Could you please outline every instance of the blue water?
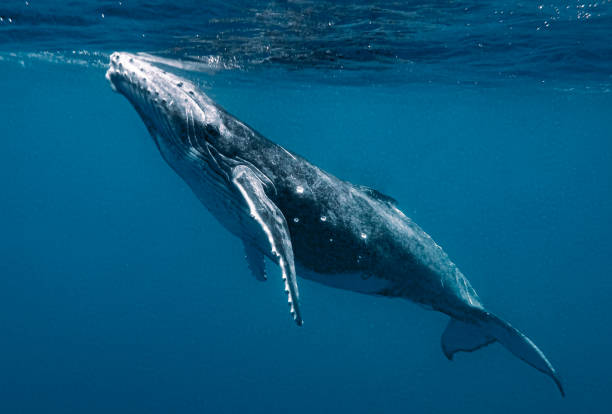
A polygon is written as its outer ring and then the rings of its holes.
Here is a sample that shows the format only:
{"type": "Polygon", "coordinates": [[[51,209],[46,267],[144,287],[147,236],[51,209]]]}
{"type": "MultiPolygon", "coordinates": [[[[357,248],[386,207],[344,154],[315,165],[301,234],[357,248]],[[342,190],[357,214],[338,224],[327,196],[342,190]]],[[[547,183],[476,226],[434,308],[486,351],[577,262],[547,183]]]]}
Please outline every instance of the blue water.
{"type": "Polygon", "coordinates": [[[48,1],[4,1],[0,7],[0,120],[2,134],[0,160],[0,413],[277,413],[351,412],[356,413],[609,413],[612,282],[612,41],[611,1],[534,3],[460,1],[419,3],[282,2],[48,1]],[[364,296],[299,280],[305,326],[297,328],[289,316],[275,267],[267,284],[258,282],[248,272],[241,244],[212,218],[177,175],[164,163],[136,112],[124,98],[112,92],[103,76],[109,53],[115,50],[143,51],[173,60],[217,102],[268,137],[343,179],[375,188],[398,199],[400,207],[439,243],[468,277],[488,307],[530,336],[545,352],[562,377],[568,396],[562,400],[552,382],[496,344],[448,362],[440,350],[440,337],[448,318],[404,301],[364,296]]]}

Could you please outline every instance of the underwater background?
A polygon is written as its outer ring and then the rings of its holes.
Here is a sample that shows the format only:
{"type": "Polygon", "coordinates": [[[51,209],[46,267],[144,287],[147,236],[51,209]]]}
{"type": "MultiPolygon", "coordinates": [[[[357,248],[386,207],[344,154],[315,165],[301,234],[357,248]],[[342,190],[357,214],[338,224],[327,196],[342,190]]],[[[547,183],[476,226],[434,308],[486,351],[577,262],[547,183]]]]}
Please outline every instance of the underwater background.
{"type": "Polygon", "coordinates": [[[612,325],[609,311],[612,304],[612,7],[611,1],[520,2],[508,1],[350,2],[344,1],[3,1],[0,5],[0,178],[0,413],[277,413],[349,412],[358,413],[610,413],[612,325]],[[113,93],[104,77],[109,54],[116,50],[147,53],[164,59],[165,64],[198,83],[219,104],[266,136],[342,179],[375,188],[398,199],[399,207],[438,242],[469,279],[487,307],[531,337],[559,371],[568,397],[562,399],[551,381],[497,344],[447,360],[440,350],[440,336],[449,318],[400,299],[377,298],[329,288],[301,279],[299,283],[305,326],[297,328],[288,314],[278,269],[270,266],[268,283],[260,283],[249,274],[241,243],[219,225],[160,156],[143,123],[125,98],[113,93]]]}

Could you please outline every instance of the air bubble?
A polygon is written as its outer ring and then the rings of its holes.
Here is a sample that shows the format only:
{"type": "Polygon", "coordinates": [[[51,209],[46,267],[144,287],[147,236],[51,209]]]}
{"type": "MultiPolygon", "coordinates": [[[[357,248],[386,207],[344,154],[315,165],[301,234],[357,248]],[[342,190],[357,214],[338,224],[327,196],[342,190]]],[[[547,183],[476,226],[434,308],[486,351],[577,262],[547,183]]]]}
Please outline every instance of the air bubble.
{"type": "Polygon", "coordinates": [[[327,217],[325,216],[321,216],[320,219],[323,223],[324,222],[327,220],[327,217]]]}
{"type": "Polygon", "coordinates": [[[365,239],[363,240],[367,239],[367,234],[363,233],[360,234],[362,235],[360,235],[362,239],[365,239]]]}
{"type": "Polygon", "coordinates": [[[296,217],[292,220],[296,223],[300,222],[299,221],[299,218],[296,217]]]}
{"type": "Polygon", "coordinates": [[[298,186],[296,187],[296,191],[298,194],[302,194],[304,192],[304,188],[302,186],[298,186]]]}

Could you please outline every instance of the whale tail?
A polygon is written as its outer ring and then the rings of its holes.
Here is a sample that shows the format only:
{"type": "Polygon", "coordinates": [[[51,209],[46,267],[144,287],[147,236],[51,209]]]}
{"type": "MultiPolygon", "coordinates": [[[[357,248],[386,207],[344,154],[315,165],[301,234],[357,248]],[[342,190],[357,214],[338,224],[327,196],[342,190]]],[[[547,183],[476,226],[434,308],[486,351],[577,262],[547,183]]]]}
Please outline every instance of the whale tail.
{"type": "Polygon", "coordinates": [[[556,371],[543,353],[529,338],[506,322],[493,314],[481,310],[476,318],[468,322],[452,318],[442,336],[441,340],[443,352],[448,359],[452,360],[454,354],[459,351],[472,352],[496,341],[500,343],[513,354],[538,370],[551,377],[555,382],[562,396],[565,396],[564,390],[556,371]]]}

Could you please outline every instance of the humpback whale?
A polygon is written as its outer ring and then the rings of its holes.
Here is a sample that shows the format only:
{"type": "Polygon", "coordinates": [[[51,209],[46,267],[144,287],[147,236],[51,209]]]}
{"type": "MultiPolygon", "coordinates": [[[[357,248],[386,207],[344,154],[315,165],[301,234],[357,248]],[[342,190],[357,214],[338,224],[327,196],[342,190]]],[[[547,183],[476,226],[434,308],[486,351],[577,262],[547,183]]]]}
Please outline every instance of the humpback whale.
{"type": "Polygon", "coordinates": [[[168,72],[138,54],[114,52],[106,76],[115,91],[125,96],[141,117],[163,158],[188,185],[206,208],[232,233],[243,241],[249,268],[257,279],[266,281],[265,256],[279,266],[291,314],[298,325],[303,323],[296,275],[327,285],[373,295],[404,298],[451,316],[441,338],[442,351],[449,360],[459,351],[471,352],[497,341],[520,359],[553,379],[562,395],[564,391],[557,372],[541,350],[525,335],[505,321],[487,310],[467,279],[435,241],[399,209],[394,199],[374,189],[341,180],[317,167],[298,155],[272,142],[224,110],[187,79],[168,72]]]}

